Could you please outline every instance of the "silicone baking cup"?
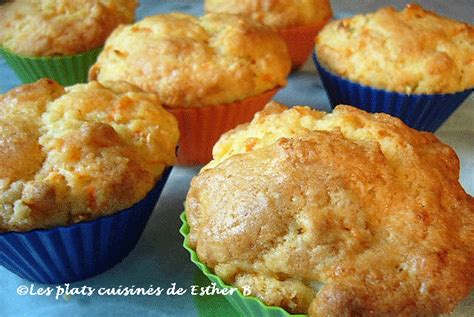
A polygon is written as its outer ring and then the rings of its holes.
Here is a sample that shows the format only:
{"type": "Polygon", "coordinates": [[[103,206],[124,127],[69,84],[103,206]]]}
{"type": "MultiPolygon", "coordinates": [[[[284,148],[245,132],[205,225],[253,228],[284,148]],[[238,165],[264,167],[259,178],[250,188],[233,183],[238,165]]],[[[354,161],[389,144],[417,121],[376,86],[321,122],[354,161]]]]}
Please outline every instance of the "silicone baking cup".
{"type": "Polygon", "coordinates": [[[178,108],[167,108],[177,119],[180,132],[180,138],[177,158],[178,164],[185,165],[195,165],[208,163],[212,157],[212,148],[222,134],[242,123],[250,121],[256,112],[260,111],[268,103],[280,88],[276,88],[267,91],[260,95],[247,98],[241,101],[229,104],[213,106],[178,108]]]}
{"type": "Polygon", "coordinates": [[[315,38],[318,33],[330,19],[329,17],[320,23],[309,25],[291,27],[278,30],[279,35],[283,38],[287,45],[289,54],[292,62],[292,68],[295,69],[303,65],[307,61],[313,50],[315,38]]]}
{"type": "Polygon", "coordinates": [[[67,56],[37,57],[33,57],[16,54],[4,48],[0,48],[0,53],[14,71],[23,83],[30,83],[42,78],[50,78],[65,86],[69,86],[78,83],[83,83],[87,82],[89,69],[95,62],[102,49],[102,47],[79,54],[67,56]]]}
{"type": "Polygon", "coordinates": [[[323,67],[319,62],[316,53],[313,53],[313,59],[317,68],[332,107],[341,104],[352,105],[371,113],[383,112],[399,118],[407,125],[418,130],[434,132],[446,121],[472,92],[474,89],[469,89],[461,92],[449,94],[406,94],[374,88],[357,83],[334,74],[323,67]]]}
{"type": "Polygon", "coordinates": [[[24,232],[9,232],[0,234],[0,264],[20,277],[33,282],[52,284],[79,281],[99,274],[107,270],[125,258],[136,245],[158,200],[172,168],[167,168],[152,190],[148,193],[146,197],[131,207],[108,216],[104,216],[91,221],[83,222],[68,226],[56,227],[52,229],[41,229],[24,232]]]}
{"type": "MultiPolygon", "coordinates": [[[[241,291],[238,289],[230,295],[226,295],[225,297],[232,307],[239,312],[241,316],[252,317],[252,316],[259,317],[280,317],[297,316],[301,317],[308,316],[303,314],[295,315],[291,314],[279,307],[273,306],[268,306],[259,299],[252,296],[244,296],[241,291]]],[[[227,288],[235,288],[225,283],[219,276],[212,273],[210,269],[203,263],[199,259],[197,254],[189,245],[189,233],[190,229],[186,217],[185,212],[183,212],[180,217],[182,221],[182,225],[180,231],[184,238],[183,246],[190,254],[190,259],[202,272],[211,282],[216,283],[216,286],[222,289],[227,288]]]]}

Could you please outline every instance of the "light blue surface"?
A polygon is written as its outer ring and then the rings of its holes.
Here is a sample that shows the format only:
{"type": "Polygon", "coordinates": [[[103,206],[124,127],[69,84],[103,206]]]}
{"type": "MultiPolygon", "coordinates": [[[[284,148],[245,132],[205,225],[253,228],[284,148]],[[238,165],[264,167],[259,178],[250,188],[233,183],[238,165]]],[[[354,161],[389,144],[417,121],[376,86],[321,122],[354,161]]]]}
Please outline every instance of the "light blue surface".
{"type": "MultiPolygon", "coordinates": [[[[205,286],[209,283],[190,261],[188,253],[182,248],[182,239],[178,231],[180,224],[179,215],[183,209],[183,202],[192,177],[200,168],[183,168],[177,167],[173,171],[142,238],[135,249],[124,261],[102,275],[75,284],[71,286],[111,287],[126,286],[147,287],[151,286],[167,288],[174,281],[178,287],[188,288],[196,284],[205,286]]],[[[150,297],[142,296],[128,297],[74,296],[57,300],[52,297],[38,296],[18,296],[15,290],[21,285],[31,285],[0,267],[0,316],[122,316],[232,316],[232,310],[221,296],[198,297],[189,295],[150,297]]],[[[437,134],[443,140],[455,148],[461,158],[461,181],[468,193],[474,194],[474,128],[472,124],[474,120],[473,99],[472,96],[445,125],[437,134]]],[[[315,74],[313,65],[309,64],[301,71],[291,75],[288,86],[276,96],[277,100],[290,105],[298,104],[319,105],[317,108],[328,110],[328,101],[315,74]]],[[[142,1],[138,13],[138,18],[160,12],[182,11],[198,15],[203,11],[200,1],[142,1]]],[[[458,7],[451,2],[439,1],[418,1],[424,2],[433,9],[464,20],[472,19],[472,1],[458,1],[458,7]]],[[[350,1],[332,1],[336,12],[369,11],[380,6],[380,2],[374,1],[354,2],[350,1]]],[[[0,93],[20,84],[11,70],[0,60],[0,93]]],[[[457,312],[457,316],[472,316],[472,295],[457,312]]],[[[396,1],[400,4],[405,1],[396,1]]]]}

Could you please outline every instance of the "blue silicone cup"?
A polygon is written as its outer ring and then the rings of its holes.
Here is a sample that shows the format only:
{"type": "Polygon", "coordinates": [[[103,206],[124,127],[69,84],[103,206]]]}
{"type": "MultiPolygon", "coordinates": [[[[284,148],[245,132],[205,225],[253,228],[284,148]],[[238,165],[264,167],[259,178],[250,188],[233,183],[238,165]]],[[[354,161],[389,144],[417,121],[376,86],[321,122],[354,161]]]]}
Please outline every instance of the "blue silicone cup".
{"type": "Polygon", "coordinates": [[[322,81],[332,107],[341,104],[351,105],[369,112],[374,113],[383,112],[399,118],[407,125],[418,130],[434,132],[447,120],[471,93],[474,89],[468,89],[461,92],[449,94],[405,94],[397,92],[374,88],[360,84],[339,76],[322,67],[318,61],[316,53],[313,53],[313,59],[322,81]]]}
{"type": "Polygon", "coordinates": [[[33,282],[52,284],[79,281],[100,274],[118,263],[127,256],[137,243],[161,194],[172,168],[167,168],[153,189],[148,193],[146,197],[131,207],[108,216],[104,216],[91,221],[83,222],[68,226],[56,227],[52,229],[39,229],[26,232],[9,232],[0,234],[0,264],[20,277],[33,282]]]}

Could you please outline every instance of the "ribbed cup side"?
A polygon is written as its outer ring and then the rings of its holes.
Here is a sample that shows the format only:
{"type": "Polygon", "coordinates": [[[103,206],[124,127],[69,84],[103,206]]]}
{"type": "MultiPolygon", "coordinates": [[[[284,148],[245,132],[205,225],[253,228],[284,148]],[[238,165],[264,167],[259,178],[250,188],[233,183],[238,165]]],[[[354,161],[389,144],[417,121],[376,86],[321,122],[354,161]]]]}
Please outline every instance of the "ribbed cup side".
{"type": "Polygon", "coordinates": [[[99,274],[107,270],[125,258],[136,245],[158,200],[172,168],[167,168],[161,178],[145,198],[131,207],[108,216],[101,217],[92,221],[80,223],[65,227],[61,227],[45,230],[35,230],[27,232],[12,232],[0,234],[0,264],[17,275],[30,281],[49,284],[79,281],[99,274]]]}
{"type": "Polygon", "coordinates": [[[266,103],[269,102],[279,89],[277,88],[268,91],[258,96],[247,98],[242,101],[230,104],[213,106],[182,108],[167,108],[177,118],[180,131],[180,137],[178,153],[178,163],[182,165],[191,165],[204,164],[210,161],[212,157],[212,148],[222,134],[242,123],[250,121],[256,112],[262,110],[266,103]]]}
{"type": "Polygon", "coordinates": [[[330,17],[319,23],[309,25],[297,26],[281,29],[278,30],[279,35],[283,38],[287,45],[289,54],[292,62],[292,68],[295,69],[303,65],[307,61],[309,56],[310,56],[314,46],[314,42],[315,38],[318,33],[330,19],[330,17]]]}
{"type": "Polygon", "coordinates": [[[95,49],[84,53],[68,56],[38,57],[28,57],[15,54],[5,49],[0,48],[0,54],[15,72],[23,83],[30,83],[46,77],[52,79],[65,86],[69,86],[78,83],[83,83],[87,82],[89,69],[95,62],[102,48],[95,49]]]}
{"type": "Polygon", "coordinates": [[[319,64],[316,54],[313,54],[313,59],[317,68],[332,107],[341,104],[351,105],[369,112],[374,113],[383,112],[399,118],[407,125],[418,130],[434,132],[446,121],[472,92],[474,89],[469,89],[461,92],[450,94],[405,94],[373,88],[356,83],[331,73],[319,64]]]}

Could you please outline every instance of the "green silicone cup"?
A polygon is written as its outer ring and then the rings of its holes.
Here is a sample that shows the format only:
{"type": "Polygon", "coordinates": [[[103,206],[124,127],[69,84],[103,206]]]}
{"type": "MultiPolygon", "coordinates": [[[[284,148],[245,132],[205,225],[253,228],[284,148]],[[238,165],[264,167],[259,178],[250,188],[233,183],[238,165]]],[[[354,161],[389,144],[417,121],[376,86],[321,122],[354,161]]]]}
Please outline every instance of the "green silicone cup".
{"type": "MultiPolygon", "coordinates": [[[[244,296],[240,290],[238,290],[230,295],[226,295],[225,297],[232,307],[240,313],[240,315],[248,317],[256,316],[269,317],[280,317],[297,316],[304,317],[308,315],[292,315],[280,307],[268,306],[259,299],[251,296],[244,296]]],[[[186,217],[185,212],[183,212],[180,217],[182,224],[180,231],[184,238],[183,246],[190,254],[190,259],[203,273],[208,279],[222,289],[227,288],[234,288],[227,284],[218,276],[212,273],[210,269],[205,264],[200,261],[196,252],[189,246],[189,233],[190,229],[186,217]]]]}
{"type": "Polygon", "coordinates": [[[52,79],[65,86],[69,86],[78,83],[83,83],[87,82],[89,69],[95,62],[102,48],[95,49],[79,54],[67,56],[39,57],[31,57],[16,54],[4,48],[0,47],[0,54],[14,71],[23,83],[30,83],[46,77],[52,79]]]}

